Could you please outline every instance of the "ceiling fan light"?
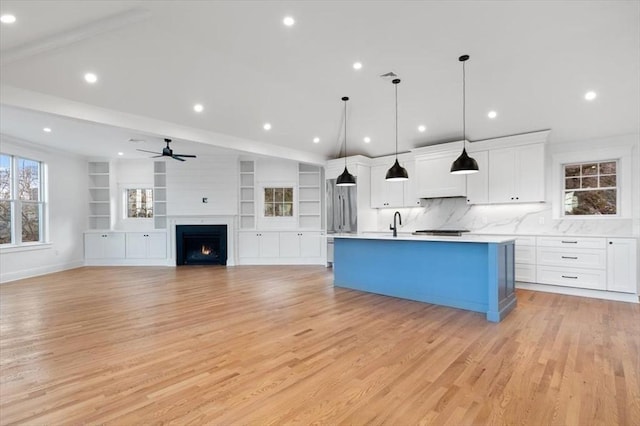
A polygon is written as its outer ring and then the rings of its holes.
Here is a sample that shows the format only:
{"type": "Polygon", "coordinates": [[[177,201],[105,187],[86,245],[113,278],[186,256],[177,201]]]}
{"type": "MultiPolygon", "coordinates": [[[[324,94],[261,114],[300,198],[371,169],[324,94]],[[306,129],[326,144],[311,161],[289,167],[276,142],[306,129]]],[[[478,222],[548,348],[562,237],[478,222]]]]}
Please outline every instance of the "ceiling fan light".
{"type": "Polygon", "coordinates": [[[463,148],[463,150],[461,154],[452,164],[450,171],[451,174],[468,174],[477,173],[479,170],[479,168],[476,160],[468,156],[466,149],[463,148]]]}
{"type": "Polygon", "coordinates": [[[345,168],[342,174],[337,178],[336,183],[337,186],[355,186],[356,184],[356,177],[351,174],[350,174],[345,165],[345,168]]]}
{"type": "Polygon", "coordinates": [[[390,181],[403,181],[408,180],[408,174],[407,170],[400,165],[397,159],[394,164],[387,172],[386,175],[385,180],[390,181]]]}

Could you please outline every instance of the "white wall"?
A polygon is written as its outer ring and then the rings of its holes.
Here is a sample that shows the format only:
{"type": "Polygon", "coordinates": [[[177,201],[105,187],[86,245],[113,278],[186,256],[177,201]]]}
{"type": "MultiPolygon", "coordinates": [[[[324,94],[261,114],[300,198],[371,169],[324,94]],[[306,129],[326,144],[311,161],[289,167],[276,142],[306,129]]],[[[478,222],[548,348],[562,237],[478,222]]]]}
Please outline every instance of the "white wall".
{"type": "Polygon", "coordinates": [[[87,224],[88,207],[87,164],[86,159],[71,154],[52,151],[35,144],[0,135],[0,150],[4,153],[22,156],[32,159],[43,161],[47,167],[48,203],[49,211],[48,244],[40,246],[36,249],[16,248],[0,248],[0,283],[17,279],[83,266],[83,233],[87,224]]]}
{"type": "MultiPolygon", "coordinates": [[[[547,185],[546,196],[547,202],[527,204],[482,205],[468,206],[464,198],[447,198],[424,200],[423,207],[397,210],[401,212],[403,225],[398,230],[408,232],[420,229],[461,228],[476,232],[510,234],[570,234],[620,236],[640,236],[640,134],[562,144],[550,143],[547,147],[547,185]],[[558,185],[554,185],[552,178],[553,155],[558,153],[595,151],[603,148],[622,147],[628,148],[632,176],[630,188],[623,188],[631,198],[632,207],[630,216],[625,218],[601,219],[560,219],[554,218],[553,204],[559,202],[557,197],[558,185]]],[[[393,218],[394,209],[381,209],[378,214],[378,230],[386,231],[393,218]]]]}
{"type": "MultiPolygon", "coordinates": [[[[292,217],[264,217],[264,198],[263,193],[265,187],[294,187],[293,199],[298,201],[298,163],[293,161],[268,158],[261,158],[256,160],[255,177],[256,225],[257,229],[296,229],[297,225],[296,214],[292,217]]],[[[293,208],[298,208],[295,204],[293,208]]]]}

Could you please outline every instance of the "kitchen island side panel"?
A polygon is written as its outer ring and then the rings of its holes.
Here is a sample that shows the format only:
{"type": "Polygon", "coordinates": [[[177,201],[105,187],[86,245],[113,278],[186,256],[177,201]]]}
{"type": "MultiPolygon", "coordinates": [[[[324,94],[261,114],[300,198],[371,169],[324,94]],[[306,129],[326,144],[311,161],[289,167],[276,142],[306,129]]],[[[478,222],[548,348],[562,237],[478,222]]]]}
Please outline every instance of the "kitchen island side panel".
{"type": "Polygon", "coordinates": [[[384,240],[349,238],[335,238],[334,281],[335,286],[485,313],[489,321],[499,321],[514,306],[515,296],[512,290],[513,303],[499,299],[507,299],[507,287],[509,273],[513,274],[513,266],[508,266],[508,246],[513,250],[513,243],[498,244],[431,241],[384,240]]]}

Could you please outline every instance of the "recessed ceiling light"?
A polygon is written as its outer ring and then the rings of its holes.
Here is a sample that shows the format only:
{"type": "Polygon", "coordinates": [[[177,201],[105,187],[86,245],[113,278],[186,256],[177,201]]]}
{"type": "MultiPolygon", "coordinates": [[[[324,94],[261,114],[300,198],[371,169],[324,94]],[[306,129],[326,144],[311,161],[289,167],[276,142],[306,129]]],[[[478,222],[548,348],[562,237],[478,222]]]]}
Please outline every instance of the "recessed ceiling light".
{"type": "Polygon", "coordinates": [[[586,93],[584,97],[585,97],[585,99],[590,101],[595,99],[597,96],[596,92],[592,91],[590,91],[586,93]]]}
{"type": "Polygon", "coordinates": [[[203,111],[204,108],[202,104],[195,104],[193,107],[194,111],[199,113],[203,111]]]}
{"type": "Polygon", "coordinates": [[[371,142],[371,138],[369,137],[364,137],[364,139],[363,139],[365,143],[369,143],[371,142]]]}
{"type": "Polygon", "coordinates": [[[44,132],[48,133],[52,132],[52,129],[48,127],[44,127],[43,130],[44,132]]]}
{"type": "Polygon", "coordinates": [[[418,131],[421,132],[425,132],[426,130],[426,126],[422,125],[419,125],[418,127],[418,131]]]}
{"type": "Polygon", "coordinates": [[[319,137],[315,137],[313,140],[314,143],[318,143],[320,142],[320,138],[319,137]]]}
{"type": "Polygon", "coordinates": [[[270,123],[266,123],[263,125],[263,129],[266,130],[270,130],[271,128],[272,127],[270,123]]]}
{"type": "Polygon", "coordinates": [[[295,22],[294,18],[290,16],[286,16],[283,20],[284,25],[290,27],[294,25],[295,23],[295,22]]]}
{"type": "Polygon", "coordinates": [[[92,84],[97,82],[98,79],[96,74],[92,73],[86,73],[84,76],[85,81],[92,84]]]}
{"type": "Polygon", "coordinates": [[[0,16],[0,22],[1,22],[5,24],[11,24],[16,22],[16,18],[14,15],[10,14],[4,14],[0,16]]]}
{"type": "Polygon", "coordinates": [[[493,119],[497,117],[497,112],[492,110],[493,111],[489,111],[487,115],[489,117],[487,118],[493,119]]]}
{"type": "Polygon", "coordinates": [[[356,70],[360,70],[362,67],[362,63],[360,62],[356,62],[353,64],[353,68],[356,70]]]}
{"type": "Polygon", "coordinates": [[[122,152],[118,152],[118,154],[117,152],[118,156],[122,156],[125,154],[122,152]]]}

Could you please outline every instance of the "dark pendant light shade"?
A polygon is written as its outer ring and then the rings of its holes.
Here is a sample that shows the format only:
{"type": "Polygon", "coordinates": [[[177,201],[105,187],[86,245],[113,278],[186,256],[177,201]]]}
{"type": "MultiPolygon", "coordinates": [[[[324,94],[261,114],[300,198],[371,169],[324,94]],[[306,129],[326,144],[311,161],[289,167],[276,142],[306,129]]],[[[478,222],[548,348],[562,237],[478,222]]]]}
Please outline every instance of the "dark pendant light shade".
{"type": "Polygon", "coordinates": [[[468,156],[466,149],[466,100],[465,67],[465,62],[469,59],[469,55],[463,55],[459,57],[459,61],[463,64],[463,134],[463,150],[460,156],[452,163],[450,171],[451,174],[470,174],[478,172],[479,168],[476,160],[468,156]]]}
{"type": "Polygon", "coordinates": [[[399,79],[395,79],[391,82],[395,85],[395,109],[396,113],[395,118],[395,137],[396,141],[395,150],[396,157],[395,162],[391,168],[387,171],[386,175],[385,180],[390,181],[403,181],[408,179],[408,174],[407,170],[400,165],[397,158],[398,150],[398,117],[397,94],[397,85],[402,81],[399,79]]]}
{"type": "Polygon", "coordinates": [[[347,109],[346,104],[349,99],[348,97],[344,97],[340,99],[344,102],[344,133],[345,153],[344,151],[345,167],[343,173],[337,178],[336,182],[336,186],[356,186],[356,177],[349,173],[347,166],[347,159],[346,161],[347,153],[347,109]]]}

